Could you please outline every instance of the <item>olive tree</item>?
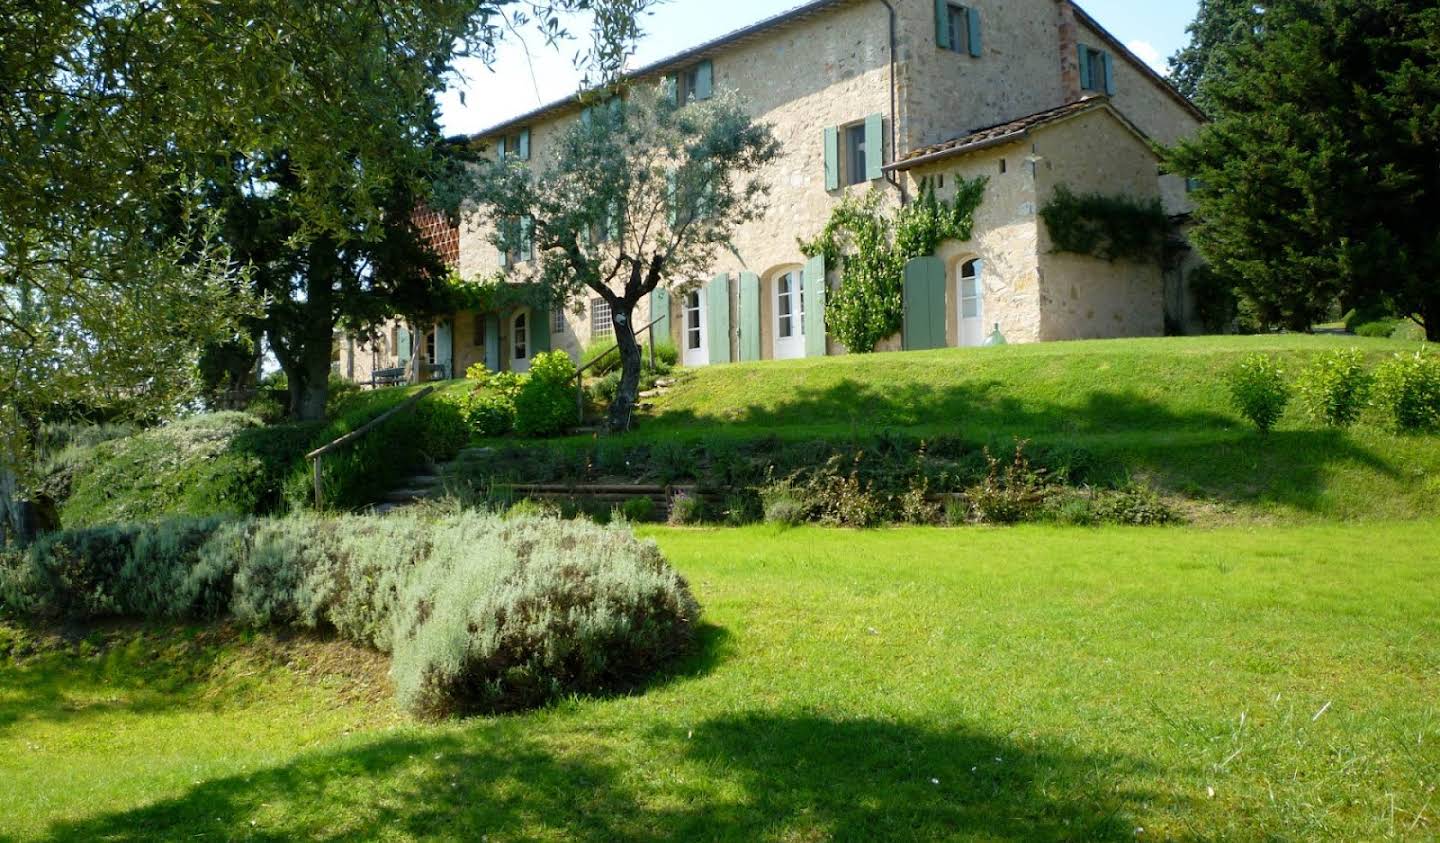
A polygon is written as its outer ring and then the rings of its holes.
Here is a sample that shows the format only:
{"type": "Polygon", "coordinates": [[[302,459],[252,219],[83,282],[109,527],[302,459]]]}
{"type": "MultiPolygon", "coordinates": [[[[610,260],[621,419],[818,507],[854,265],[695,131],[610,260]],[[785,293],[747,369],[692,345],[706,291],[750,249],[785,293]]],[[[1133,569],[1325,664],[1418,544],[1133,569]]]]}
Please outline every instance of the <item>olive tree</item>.
{"type": "Polygon", "coordinates": [[[533,169],[511,159],[487,164],[477,172],[473,201],[496,221],[492,239],[503,253],[515,253],[522,243],[533,248],[535,259],[511,270],[511,281],[539,284],[556,306],[573,306],[587,290],[609,303],[622,366],[621,380],[607,420],[611,429],[627,429],[637,394],[642,359],[633,316],[638,302],[660,287],[686,289],[708,274],[722,249],[733,252],[732,237],[737,227],[762,215],[767,187],[758,172],[779,153],[770,126],[751,120],[733,93],[720,93],[707,100],[678,105],[671,86],[636,85],[611,96],[592,96],[581,117],[557,138],[546,157],[532,160],[533,169]]]}

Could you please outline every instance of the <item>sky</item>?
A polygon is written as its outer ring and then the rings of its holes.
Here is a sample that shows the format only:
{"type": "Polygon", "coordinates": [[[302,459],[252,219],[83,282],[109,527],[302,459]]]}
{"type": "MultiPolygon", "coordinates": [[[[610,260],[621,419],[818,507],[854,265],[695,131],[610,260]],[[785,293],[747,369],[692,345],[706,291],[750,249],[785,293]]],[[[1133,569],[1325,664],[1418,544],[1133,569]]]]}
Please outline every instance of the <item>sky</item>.
{"type": "MultiPolygon", "coordinates": [[[[446,133],[473,133],[574,93],[583,74],[571,62],[581,44],[567,44],[558,49],[547,47],[538,37],[521,30],[525,43],[513,37],[498,49],[493,67],[488,68],[476,61],[462,64],[460,77],[440,99],[442,124],[446,133]]],[[[641,21],[644,32],[630,66],[640,67],[799,5],[801,0],[666,0],[641,21]]],[[[1166,59],[1186,43],[1185,29],[1196,13],[1197,0],[1080,0],[1079,5],[1145,61],[1164,73],[1166,59]]],[[[583,33],[584,21],[576,21],[572,28],[583,33]]]]}

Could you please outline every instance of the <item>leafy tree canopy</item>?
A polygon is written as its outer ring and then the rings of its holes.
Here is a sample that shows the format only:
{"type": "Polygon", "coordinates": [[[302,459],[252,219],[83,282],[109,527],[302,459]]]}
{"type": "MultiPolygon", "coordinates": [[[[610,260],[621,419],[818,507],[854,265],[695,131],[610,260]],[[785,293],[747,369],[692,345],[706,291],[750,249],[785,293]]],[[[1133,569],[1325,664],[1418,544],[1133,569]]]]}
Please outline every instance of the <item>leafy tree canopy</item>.
{"type": "Polygon", "coordinates": [[[711,99],[679,106],[666,86],[636,85],[612,97],[595,96],[583,119],[575,121],[551,146],[551,156],[527,166],[509,158],[478,169],[472,198],[504,224],[497,226],[492,239],[503,252],[515,253],[532,246],[537,260],[515,266],[510,280],[538,284],[559,307],[575,301],[588,291],[609,301],[623,365],[620,387],[611,407],[611,425],[627,428],[639,380],[640,356],[632,316],[639,301],[661,286],[683,288],[703,282],[722,250],[734,251],[731,239],[737,228],[760,217],[765,207],[766,185],[757,172],[778,154],[778,144],[768,126],[752,121],[733,93],[719,92],[711,99]]]}

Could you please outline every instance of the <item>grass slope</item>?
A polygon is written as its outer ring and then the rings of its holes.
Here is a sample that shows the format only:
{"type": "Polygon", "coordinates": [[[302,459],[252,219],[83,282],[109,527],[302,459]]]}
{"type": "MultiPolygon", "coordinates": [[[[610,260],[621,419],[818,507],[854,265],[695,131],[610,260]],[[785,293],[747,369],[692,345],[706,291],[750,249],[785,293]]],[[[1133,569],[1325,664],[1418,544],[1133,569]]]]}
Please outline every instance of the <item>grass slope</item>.
{"type": "Polygon", "coordinates": [[[1295,401],[1270,439],[1261,439],[1231,407],[1224,375],[1249,353],[1273,353],[1293,375],[1327,350],[1359,347],[1375,364],[1397,352],[1414,352],[1416,343],[1334,336],[1274,335],[1069,342],[824,358],[718,366],[695,370],[658,400],[634,439],[777,436],[794,439],[859,435],[884,430],[956,435],[1006,448],[1013,437],[1083,448],[1113,470],[1142,476],[1164,489],[1250,516],[1286,518],[1403,518],[1440,514],[1440,436],[1394,435],[1374,410],[1352,431],[1329,430],[1307,420],[1295,401]]]}
{"type": "Polygon", "coordinates": [[[150,644],[119,656],[37,658],[24,667],[0,660],[0,838],[89,839],[423,837],[505,840],[1238,839],[1423,839],[1440,831],[1435,783],[1440,779],[1440,596],[1434,522],[1246,530],[1072,529],[837,531],[807,530],[653,531],[706,608],[705,649],[675,677],[631,698],[572,701],[541,712],[434,726],[398,724],[385,705],[339,699],[281,660],[260,661],[235,645],[217,654],[183,649],[167,659],[183,679],[172,687],[151,687],[150,644]]]}

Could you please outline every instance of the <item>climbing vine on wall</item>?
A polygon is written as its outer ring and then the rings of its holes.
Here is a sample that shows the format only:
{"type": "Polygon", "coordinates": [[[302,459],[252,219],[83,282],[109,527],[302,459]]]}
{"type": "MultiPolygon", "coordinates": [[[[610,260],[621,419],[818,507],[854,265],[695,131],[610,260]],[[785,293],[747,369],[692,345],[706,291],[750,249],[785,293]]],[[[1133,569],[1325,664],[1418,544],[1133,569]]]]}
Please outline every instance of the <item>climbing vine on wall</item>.
{"type": "Polygon", "coordinates": [[[1139,262],[1164,261],[1168,243],[1172,235],[1172,224],[1159,199],[1144,201],[1121,195],[1077,194],[1062,184],[1039,213],[1048,227],[1055,251],[1089,255],[1109,261],[1128,260],[1139,262]]]}
{"type": "Polygon", "coordinates": [[[968,241],[973,234],[974,214],[982,202],[987,179],[982,177],[969,181],[958,178],[954,199],[940,201],[927,181],[915,201],[896,210],[892,219],[881,206],[878,190],[860,196],[849,195],[836,207],[821,234],[809,241],[800,241],[800,250],[808,257],[824,255],[827,267],[839,267],[841,279],[839,287],[827,294],[825,308],[826,330],[853,353],[870,353],[883,339],[900,331],[903,317],[903,276],[905,264],[913,258],[933,254],[944,240],[968,241]]]}

